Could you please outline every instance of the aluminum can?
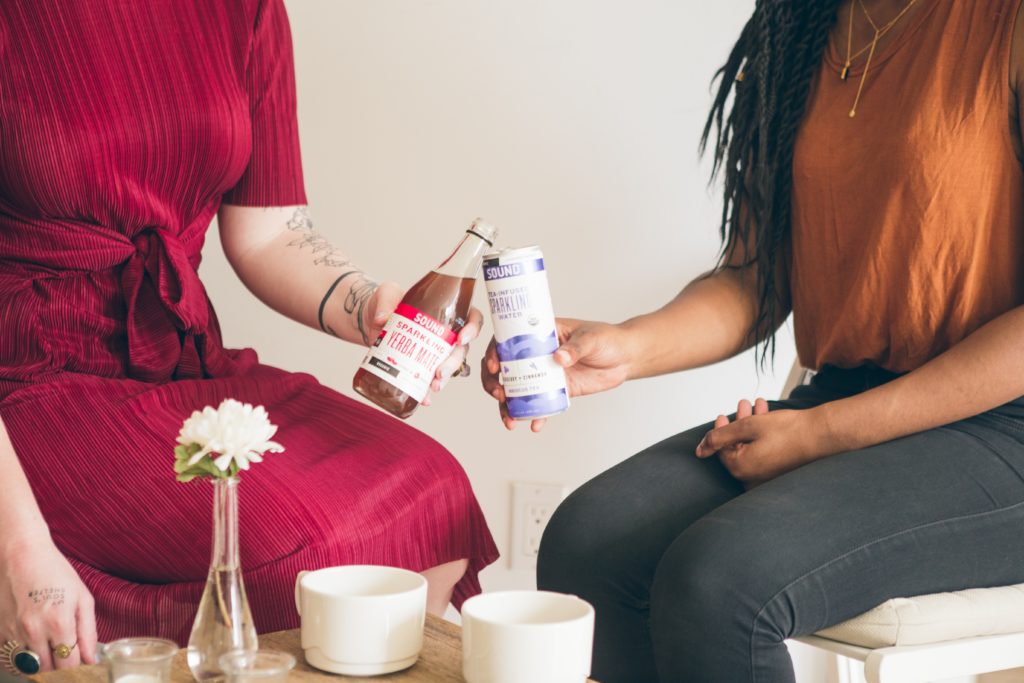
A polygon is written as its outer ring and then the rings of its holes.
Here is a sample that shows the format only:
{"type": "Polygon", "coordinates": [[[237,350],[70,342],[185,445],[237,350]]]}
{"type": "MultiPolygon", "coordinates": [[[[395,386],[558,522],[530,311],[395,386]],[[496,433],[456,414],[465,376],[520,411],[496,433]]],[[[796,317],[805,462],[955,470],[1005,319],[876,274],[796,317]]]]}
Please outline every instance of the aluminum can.
{"type": "Polygon", "coordinates": [[[539,246],[529,246],[492,252],[484,256],[483,272],[500,365],[500,371],[509,416],[518,420],[528,420],[551,416],[568,410],[569,402],[564,369],[555,362],[553,355],[559,345],[554,315],[543,256],[539,246]]]}

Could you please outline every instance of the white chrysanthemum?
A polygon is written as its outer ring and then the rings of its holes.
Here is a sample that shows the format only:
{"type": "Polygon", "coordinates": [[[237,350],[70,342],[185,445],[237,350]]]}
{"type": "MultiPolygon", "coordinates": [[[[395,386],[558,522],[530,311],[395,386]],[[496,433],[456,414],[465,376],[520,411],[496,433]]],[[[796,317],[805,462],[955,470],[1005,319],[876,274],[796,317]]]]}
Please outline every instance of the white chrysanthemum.
{"type": "Polygon", "coordinates": [[[215,411],[210,405],[199,411],[195,411],[184,423],[177,439],[178,443],[185,446],[196,444],[202,447],[187,461],[190,467],[210,453],[216,468],[227,472],[233,460],[240,470],[248,470],[251,462],[261,462],[263,452],[283,452],[283,446],[269,439],[277,432],[277,426],[270,423],[266,410],[261,406],[254,406],[231,399],[225,399],[215,411]]]}

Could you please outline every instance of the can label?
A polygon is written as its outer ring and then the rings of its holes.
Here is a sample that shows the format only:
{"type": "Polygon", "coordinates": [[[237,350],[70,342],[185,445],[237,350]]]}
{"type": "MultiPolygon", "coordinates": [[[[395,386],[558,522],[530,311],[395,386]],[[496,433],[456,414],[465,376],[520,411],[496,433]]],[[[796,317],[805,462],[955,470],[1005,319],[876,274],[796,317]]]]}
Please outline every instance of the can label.
{"type": "Polygon", "coordinates": [[[451,353],[457,339],[457,334],[445,324],[407,304],[401,303],[391,316],[361,364],[362,368],[395,386],[419,402],[426,396],[437,369],[451,353]]]}
{"type": "Polygon", "coordinates": [[[569,406],[564,370],[554,361],[553,354],[559,345],[543,257],[538,248],[527,248],[486,255],[483,270],[501,369],[501,378],[506,397],[506,405],[511,418],[524,419],[547,416],[565,411],[569,406]]]}

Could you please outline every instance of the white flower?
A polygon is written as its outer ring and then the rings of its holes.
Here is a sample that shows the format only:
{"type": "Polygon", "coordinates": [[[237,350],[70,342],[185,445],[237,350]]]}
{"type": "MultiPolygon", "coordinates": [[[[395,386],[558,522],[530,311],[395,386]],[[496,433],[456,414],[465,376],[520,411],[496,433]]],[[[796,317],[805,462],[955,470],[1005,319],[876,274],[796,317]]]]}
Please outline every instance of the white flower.
{"type": "Polygon", "coordinates": [[[201,447],[188,461],[188,466],[193,466],[209,454],[218,469],[227,472],[233,460],[239,470],[248,470],[251,462],[261,462],[264,452],[282,452],[284,447],[269,439],[277,432],[277,426],[270,423],[266,410],[261,406],[254,406],[231,399],[225,399],[215,411],[210,405],[199,411],[195,411],[184,423],[177,439],[178,443],[184,446],[197,445],[201,447]]]}

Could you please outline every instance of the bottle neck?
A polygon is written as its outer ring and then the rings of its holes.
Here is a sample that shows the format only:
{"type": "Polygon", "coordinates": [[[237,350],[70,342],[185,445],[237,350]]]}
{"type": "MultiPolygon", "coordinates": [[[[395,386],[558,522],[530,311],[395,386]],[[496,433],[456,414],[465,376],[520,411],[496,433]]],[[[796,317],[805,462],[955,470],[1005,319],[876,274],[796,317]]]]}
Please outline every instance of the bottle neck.
{"type": "Polygon", "coordinates": [[[238,479],[213,479],[214,498],[213,503],[213,541],[212,564],[221,570],[234,569],[239,567],[238,499],[238,479]]]}
{"type": "Polygon", "coordinates": [[[452,254],[433,270],[438,274],[461,278],[475,278],[479,270],[484,253],[491,248],[490,244],[480,236],[472,232],[467,232],[452,254]]]}

